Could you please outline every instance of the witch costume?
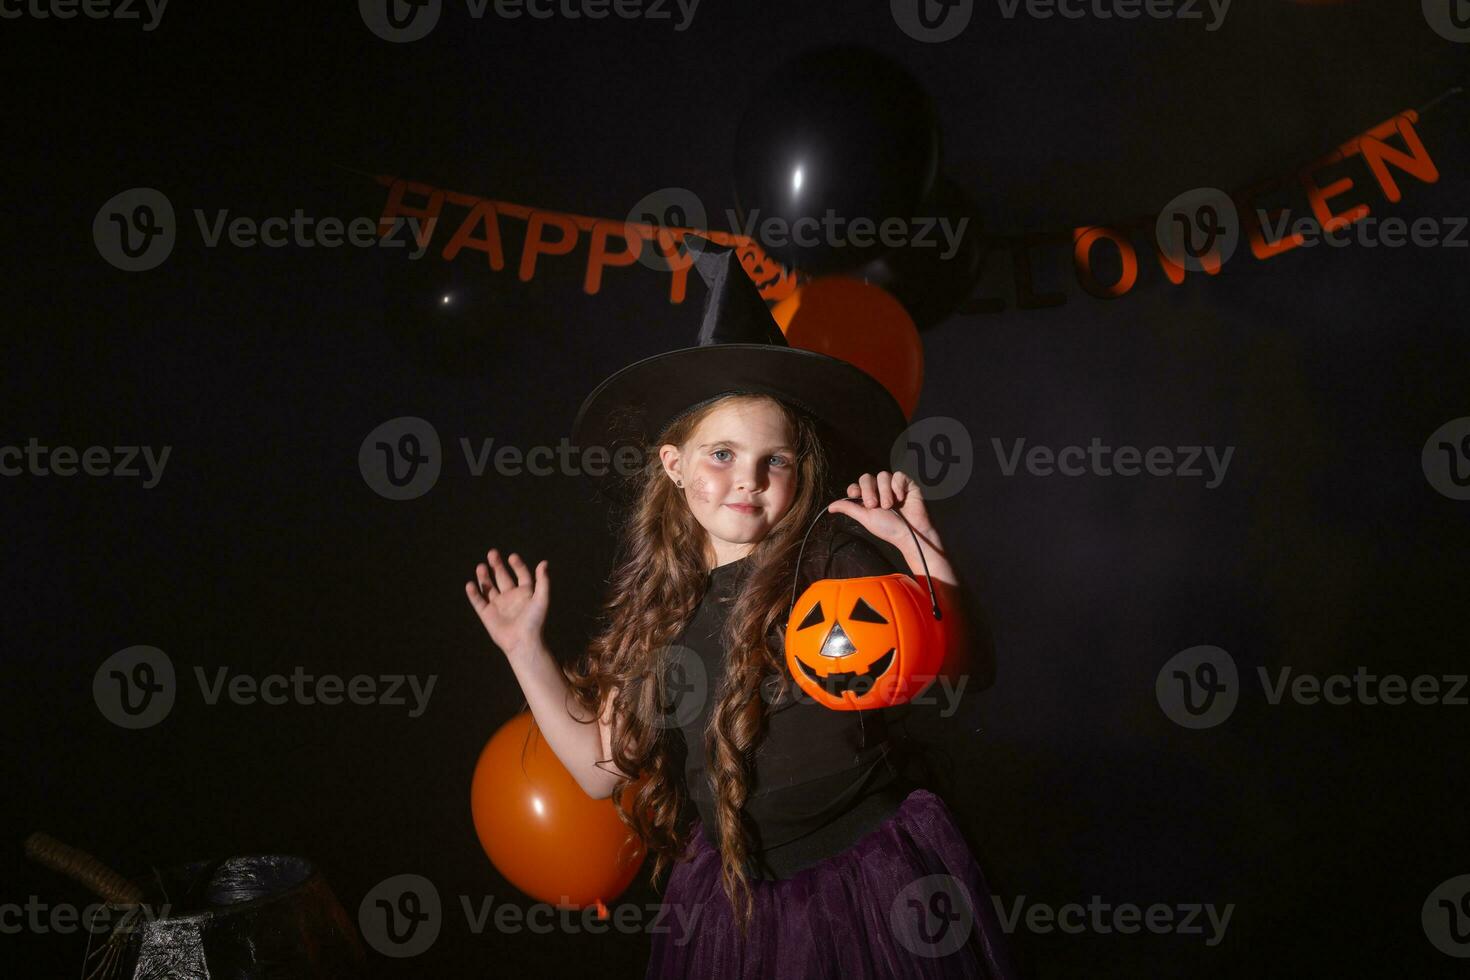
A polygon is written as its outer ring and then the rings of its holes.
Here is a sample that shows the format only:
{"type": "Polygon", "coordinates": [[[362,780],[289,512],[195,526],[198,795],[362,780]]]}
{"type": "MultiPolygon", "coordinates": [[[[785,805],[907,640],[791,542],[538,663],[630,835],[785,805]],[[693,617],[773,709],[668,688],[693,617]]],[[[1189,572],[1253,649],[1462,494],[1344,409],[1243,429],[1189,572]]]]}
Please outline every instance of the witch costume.
{"type": "MultiPolygon", "coordinates": [[[[726,668],[723,630],[730,606],[751,566],[747,557],[711,569],[701,603],[675,643],[698,657],[709,683],[698,713],[674,712],[684,723],[668,731],[693,808],[682,820],[690,830],[689,844],[671,870],[663,898],[669,930],[654,933],[646,977],[881,980],[930,977],[1015,978],[987,884],[952,813],[940,797],[911,778],[887,729],[884,710],[834,711],[794,694],[769,697],[765,735],[755,756],[752,781],[745,809],[754,851],[746,865],[754,909],[747,933],[742,936],[722,885],[715,789],[703,739],[726,668]]],[[[697,344],[637,361],[608,377],[584,400],[573,428],[577,445],[648,444],[672,419],[730,393],[772,394],[813,418],[844,487],[864,472],[887,470],[891,448],[908,423],[893,396],[875,379],[841,359],[791,347],[732,250],[697,238],[689,243],[707,292],[697,344]]],[[[798,583],[904,572],[852,521],[853,530],[835,531],[797,573],[798,583]]],[[[775,652],[784,656],[784,631],[777,627],[768,637],[775,652]]]]}

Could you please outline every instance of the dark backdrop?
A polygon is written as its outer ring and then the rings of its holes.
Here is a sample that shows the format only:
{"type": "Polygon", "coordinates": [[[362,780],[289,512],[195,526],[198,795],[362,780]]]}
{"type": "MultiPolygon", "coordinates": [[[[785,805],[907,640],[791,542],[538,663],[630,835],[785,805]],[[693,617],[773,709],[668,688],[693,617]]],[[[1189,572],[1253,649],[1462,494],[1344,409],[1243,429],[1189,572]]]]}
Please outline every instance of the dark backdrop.
{"type": "MultiPolygon", "coordinates": [[[[380,41],[349,5],[168,7],[156,31],[117,21],[8,19],[3,445],[172,446],[163,479],[5,477],[3,685],[5,819],[0,900],[84,903],[83,892],[23,861],[19,841],[36,828],[91,849],[128,874],[225,853],[299,852],[320,864],[351,916],[378,881],[409,872],[432,880],[448,909],[440,939],[420,957],[375,966],[410,976],[641,975],[648,936],[470,932],[456,896],[523,901],[480,852],[466,799],[478,750],[521,702],[513,677],[466,604],[461,587],[489,546],[550,560],[555,582],[548,642],[565,657],[584,643],[612,556],[608,519],[584,478],[470,476],[457,440],[555,446],[589,388],[622,363],[690,340],[695,306],[667,303],[664,278],[640,267],[609,271],[597,296],[580,291],[586,245],[519,282],[519,222],[506,221],[508,270],[489,274],[477,252],[412,268],[380,249],[204,248],[191,214],[377,216],[385,197],[372,172],[574,213],[618,217],[657,188],[688,187],[717,215],[730,206],[734,130],[764,72],[808,46],[837,40],[866,43],[906,63],[935,97],[944,127],[944,171],[975,196],[989,230],[1008,235],[1147,213],[1194,186],[1234,187],[1296,167],[1400,109],[1423,104],[1459,77],[1466,49],[1432,33],[1415,4],[1242,2],[1213,33],[1197,22],[1012,19],[982,4],[962,38],[922,44],[899,31],[886,5],[704,2],[688,30],[641,21],[475,21],[451,4],[433,35],[408,45],[380,41]],[[206,704],[193,676],[226,665],[234,672],[435,675],[429,707],[206,704]],[[163,190],[179,215],[179,243],[161,267],[129,274],[102,261],[90,231],[101,203],[132,186],[163,190]],[[92,697],[93,674],[109,655],[140,643],[165,650],[179,674],[179,699],[165,721],[134,732],[108,722],[92,697]],[[400,415],[425,418],[444,441],[443,473],[427,495],[395,502],[372,491],[356,462],[367,433],[400,415]],[[453,289],[471,313],[429,315],[412,301],[453,289]]],[[[952,317],[925,334],[926,382],[917,415],[958,418],[975,441],[975,478],[932,511],[994,621],[999,680],[942,730],[953,760],[947,797],[1003,901],[1235,905],[1223,943],[1195,935],[1013,933],[1016,955],[1032,977],[1314,975],[1332,971],[1448,976],[1460,963],[1429,945],[1419,910],[1439,882],[1470,871],[1461,789],[1466,707],[1267,704],[1255,667],[1319,674],[1464,672],[1466,504],[1435,492],[1419,462],[1428,435],[1466,410],[1465,249],[1319,247],[1259,263],[1243,248],[1220,275],[1170,287],[1149,265],[1129,296],[1102,302],[1077,290],[1063,252],[1038,257],[1037,281],[1069,297],[1055,308],[952,317]],[[1084,446],[1095,435],[1108,444],[1236,447],[1226,479],[1001,476],[989,440],[1084,446]],[[1172,724],[1155,697],[1155,676],[1173,654],[1204,643],[1227,650],[1242,672],[1240,704],[1227,722],[1203,731],[1172,724]]],[[[1466,105],[1450,99],[1420,125],[1442,177],[1386,204],[1360,161],[1342,167],[1379,218],[1467,215],[1466,105]]],[[[81,935],[0,934],[1,959],[36,977],[76,971],[81,935]]],[[[1010,298],[1010,280],[997,262],[982,291],[1010,298]]],[[[623,900],[657,899],[642,878],[623,900]]]]}

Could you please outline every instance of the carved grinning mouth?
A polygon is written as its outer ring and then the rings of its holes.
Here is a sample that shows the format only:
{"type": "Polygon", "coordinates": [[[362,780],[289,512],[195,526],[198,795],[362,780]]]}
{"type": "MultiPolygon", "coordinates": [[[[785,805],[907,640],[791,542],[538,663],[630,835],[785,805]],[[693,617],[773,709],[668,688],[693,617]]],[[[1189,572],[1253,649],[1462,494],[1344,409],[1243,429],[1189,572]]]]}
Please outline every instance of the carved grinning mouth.
{"type": "Polygon", "coordinates": [[[895,649],[891,649],[871,664],[867,672],[831,672],[824,677],[817,674],[813,668],[803,661],[798,662],[804,674],[809,678],[824,688],[826,692],[834,696],[839,696],[850,691],[859,697],[869,692],[876,682],[892,665],[895,649]]]}

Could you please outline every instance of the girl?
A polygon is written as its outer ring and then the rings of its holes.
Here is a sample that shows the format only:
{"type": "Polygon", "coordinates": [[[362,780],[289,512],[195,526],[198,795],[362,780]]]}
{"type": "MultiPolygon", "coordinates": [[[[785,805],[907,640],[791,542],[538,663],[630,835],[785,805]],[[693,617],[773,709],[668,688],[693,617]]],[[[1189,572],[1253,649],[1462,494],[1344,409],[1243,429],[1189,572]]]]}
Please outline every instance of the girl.
{"type": "Polygon", "coordinates": [[[576,667],[562,668],[540,640],[551,594],[548,567],[490,550],[465,591],[493,641],[506,655],[546,741],[589,796],[608,798],[654,856],[653,881],[668,870],[666,931],[654,933],[648,977],[857,978],[1012,976],[987,886],[947,806],[900,771],[882,711],[832,711],[799,694],[785,667],[784,633],[793,591],[816,580],[897,572],[877,548],[827,517],[801,551],[815,517],[839,513],[900,552],[912,576],[930,576],[954,650],[946,675],[958,678],[976,621],[914,483],[904,473],[866,472],[843,484],[856,461],[882,459],[906,423],[894,400],[874,379],[841,360],[790,348],[732,253],[706,245],[695,260],[710,290],[697,346],[637,362],[602,383],[581,407],[576,438],[634,434],[648,463],[620,492],[628,513],[601,629],[576,667]]]}

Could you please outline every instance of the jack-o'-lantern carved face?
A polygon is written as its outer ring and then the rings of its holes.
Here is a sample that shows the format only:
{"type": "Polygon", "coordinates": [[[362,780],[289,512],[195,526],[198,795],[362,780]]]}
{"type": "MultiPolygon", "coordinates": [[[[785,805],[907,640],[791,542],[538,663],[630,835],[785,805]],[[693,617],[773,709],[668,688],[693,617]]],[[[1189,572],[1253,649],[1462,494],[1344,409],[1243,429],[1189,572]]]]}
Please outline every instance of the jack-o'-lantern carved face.
{"type": "Polygon", "coordinates": [[[866,710],[904,703],[932,680],[942,659],[940,634],[935,626],[927,592],[911,578],[902,574],[816,581],[802,594],[792,611],[786,634],[785,648],[789,671],[800,688],[822,705],[835,710],[866,710]]]}

